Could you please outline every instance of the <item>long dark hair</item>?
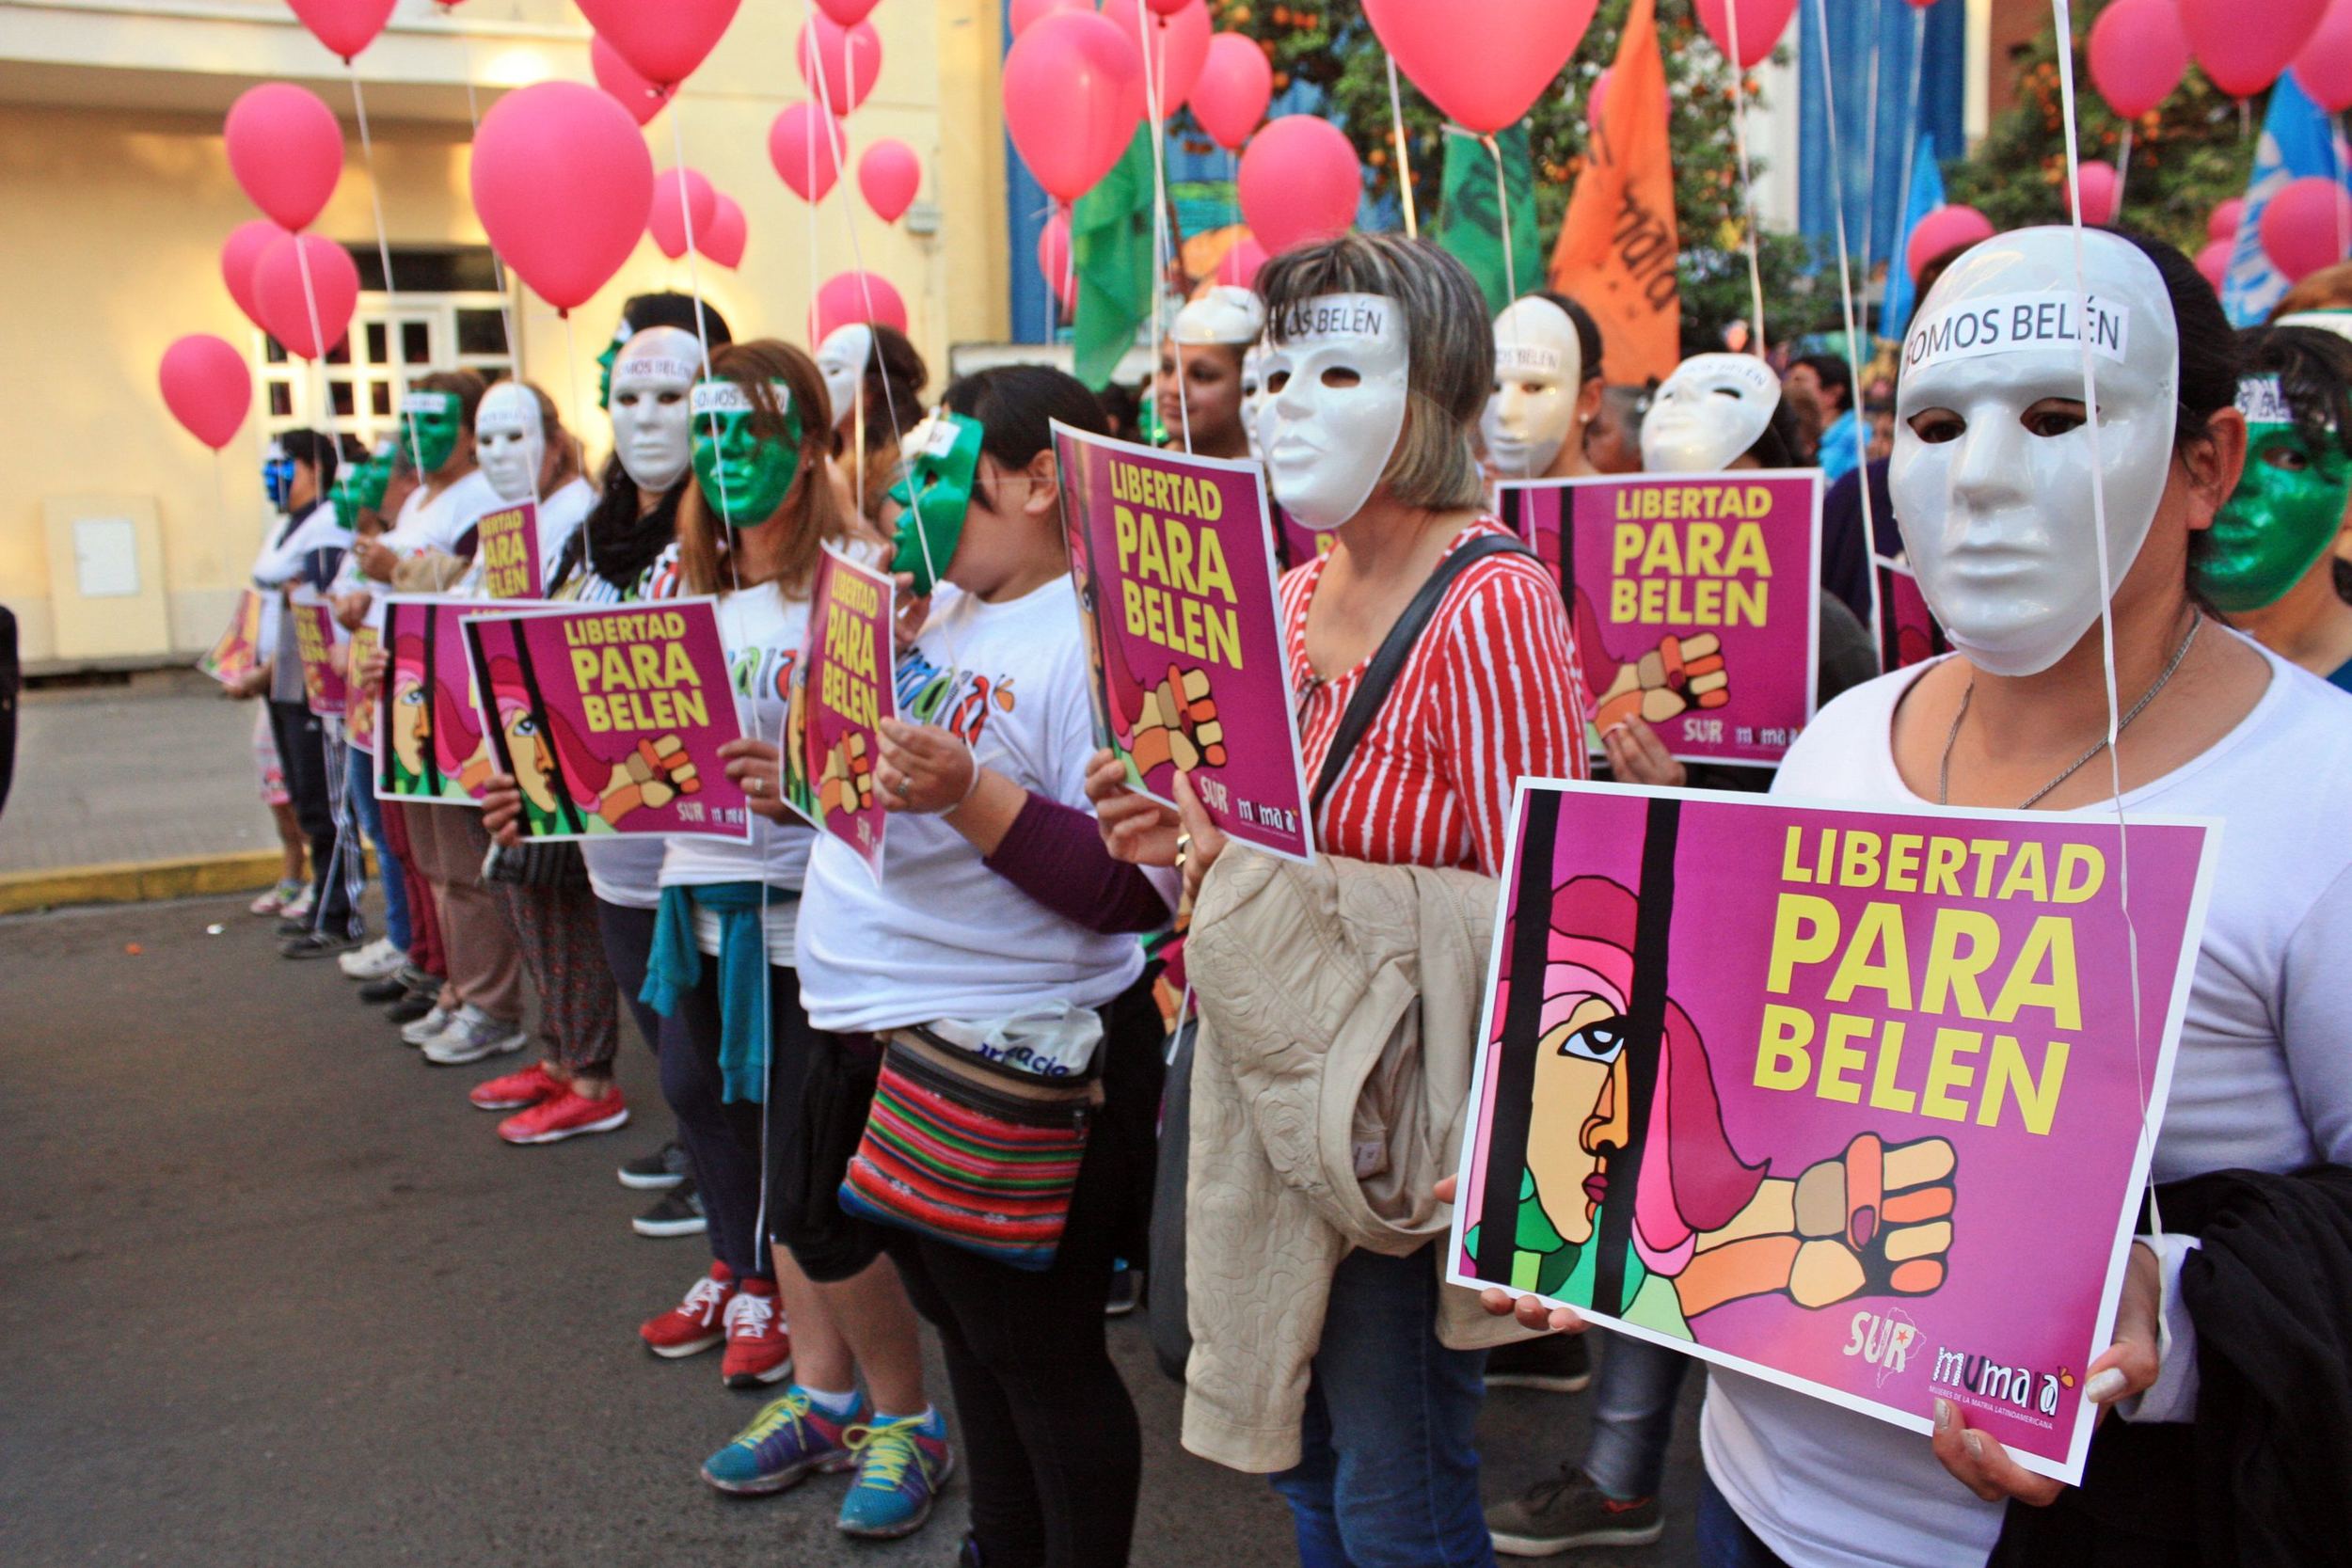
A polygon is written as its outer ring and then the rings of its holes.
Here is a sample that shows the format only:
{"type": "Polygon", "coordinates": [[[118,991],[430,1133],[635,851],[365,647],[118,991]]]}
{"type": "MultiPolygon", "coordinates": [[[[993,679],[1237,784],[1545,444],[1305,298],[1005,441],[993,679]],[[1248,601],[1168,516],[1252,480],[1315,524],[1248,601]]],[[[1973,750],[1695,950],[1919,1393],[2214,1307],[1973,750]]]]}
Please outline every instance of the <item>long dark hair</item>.
{"type": "Polygon", "coordinates": [[[1055,420],[1099,436],[1111,434],[1100,402],[1084,385],[1064,372],[1045,366],[1012,364],[990,368],[961,377],[947,388],[943,400],[949,411],[977,420],[984,428],[982,450],[1007,469],[1020,470],[1052,444],[1051,425],[1055,420]]]}

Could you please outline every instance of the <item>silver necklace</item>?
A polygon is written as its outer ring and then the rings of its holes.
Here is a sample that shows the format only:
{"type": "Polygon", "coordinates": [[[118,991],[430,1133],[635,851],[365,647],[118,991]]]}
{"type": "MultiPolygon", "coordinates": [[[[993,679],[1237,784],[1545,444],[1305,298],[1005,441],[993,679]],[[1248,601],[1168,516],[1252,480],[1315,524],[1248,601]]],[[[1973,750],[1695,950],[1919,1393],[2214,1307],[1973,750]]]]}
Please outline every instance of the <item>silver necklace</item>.
{"type": "MultiPolygon", "coordinates": [[[[2148,707],[2184,662],[2202,625],[2203,615],[2192,610],[2192,624],[2164,670],[2117,724],[2115,733],[2118,739],[2148,707]]],[[[1972,676],[1947,735],[1940,762],[1938,805],[1949,804],[1949,771],[1954,748],[1972,704],[1975,683],[1972,676]]],[[[2015,809],[2030,809],[2063,784],[2107,748],[2109,739],[2103,735],[2089,750],[2015,809]]]]}

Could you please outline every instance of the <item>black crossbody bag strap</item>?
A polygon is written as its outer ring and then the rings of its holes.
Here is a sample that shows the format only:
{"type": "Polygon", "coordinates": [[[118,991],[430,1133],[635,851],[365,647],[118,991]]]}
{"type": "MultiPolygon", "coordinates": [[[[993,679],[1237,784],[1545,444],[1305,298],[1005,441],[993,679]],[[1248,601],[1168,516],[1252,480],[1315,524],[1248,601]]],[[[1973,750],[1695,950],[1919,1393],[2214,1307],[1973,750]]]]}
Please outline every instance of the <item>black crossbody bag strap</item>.
{"type": "Polygon", "coordinates": [[[1345,708],[1312,791],[1310,805],[1310,820],[1319,822],[1322,806],[1363,736],[1382,708],[1397,678],[1449,588],[1470,565],[1488,557],[1505,553],[1533,554],[1519,540],[1504,535],[1487,533],[1461,546],[1440,562],[1390,630],[1345,708]]]}

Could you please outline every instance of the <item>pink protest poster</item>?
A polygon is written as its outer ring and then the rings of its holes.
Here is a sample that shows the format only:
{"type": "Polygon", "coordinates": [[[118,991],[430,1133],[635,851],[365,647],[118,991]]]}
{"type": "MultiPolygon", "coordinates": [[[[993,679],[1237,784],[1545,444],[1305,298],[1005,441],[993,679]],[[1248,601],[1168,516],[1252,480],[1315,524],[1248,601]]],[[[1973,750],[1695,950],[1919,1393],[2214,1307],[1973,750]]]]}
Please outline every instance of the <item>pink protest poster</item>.
{"type": "Polygon", "coordinates": [[[1940,1395],[2035,1471],[2076,1481],[2094,1421],[2081,1386],[2089,1361],[2106,1348],[2202,928],[2211,834],[2203,823],[2134,818],[2128,873],[2139,991],[2116,824],[2038,813],[1848,810],[1733,794],[1525,781],[1516,803],[1453,1237],[1452,1279],[1534,1294],[1634,1335],[1923,1433],[1940,1395]]]}
{"type": "Polygon", "coordinates": [[[1498,486],[1502,516],[1559,576],[1577,638],[1597,754],[1600,733],[1632,716],[1646,721],[1674,757],[1702,763],[1774,766],[1815,711],[1820,482],[1818,470],[1756,471],[1690,477],[1600,478],[1504,483],[1498,486]]]}
{"type": "Polygon", "coordinates": [[[1336,534],[1309,529],[1278,504],[1274,507],[1279,566],[1285,571],[1311,562],[1329,550],[1336,540],[1336,534]]]}
{"type": "Polygon", "coordinates": [[[383,644],[389,657],[377,702],[375,794],[378,799],[432,801],[478,806],[493,767],[486,736],[478,717],[461,629],[465,618],[484,609],[483,601],[441,596],[391,596],[384,601],[383,644]]]}
{"type": "Polygon", "coordinates": [[[377,705],[362,689],[359,676],[367,661],[383,646],[379,628],[364,624],[353,631],[344,667],[348,674],[345,707],[343,714],[345,741],[354,749],[373,754],[374,751],[374,730],[377,705]]]}
{"type": "Polygon", "coordinates": [[[1879,578],[1879,640],[1882,669],[1889,672],[1917,664],[1948,651],[1948,642],[1927,605],[1915,576],[1906,563],[1877,555],[1873,563],[1879,578]]]}
{"type": "Polygon", "coordinates": [[[264,601],[259,590],[248,588],[242,592],[229,624],[215,645],[199,662],[201,673],[230,687],[239,684],[261,667],[260,645],[264,601]]]}
{"type": "Polygon", "coordinates": [[[492,599],[537,599],[544,594],[536,505],[527,500],[505,506],[482,515],[475,524],[476,559],[481,567],[484,593],[492,599]]]}
{"type": "Polygon", "coordinates": [[[342,719],[347,701],[338,628],[331,609],[323,603],[298,601],[287,607],[285,627],[295,638],[308,707],[312,714],[324,718],[342,719]]]}
{"type": "Polygon", "coordinates": [[[498,769],[516,779],[524,798],[523,832],[527,840],[562,841],[620,835],[694,835],[742,841],[751,835],[742,788],[728,778],[718,750],[741,734],[712,600],[682,599],[644,605],[480,614],[466,620],[464,633],[498,769]]]}
{"type": "Polygon", "coordinates": [[[1263,470],[1255,463],[1200,458],[1114,441],[1057,425],[1055,431],[1064,520],[1092,672],[1098,739],[1123,757],[1136,788],[1171,805],[1176,775],[1186,774],[1204,809],[1230,836],[1291,859],[1311,859],[1312,848],[1295,712],[1286,671],[1263,470]]]}
{"type": "Polygon", "coordinates": [[[887,812],[875,787],[874,768],[880,753],[879,723],[897,716],[893,652],[893,580],[829,550],[820,562],[814,584],[807,646],[796,662],[782,746],[785,798],[808,822],[855,849],[878,882],[881,879],[887,812]]]}

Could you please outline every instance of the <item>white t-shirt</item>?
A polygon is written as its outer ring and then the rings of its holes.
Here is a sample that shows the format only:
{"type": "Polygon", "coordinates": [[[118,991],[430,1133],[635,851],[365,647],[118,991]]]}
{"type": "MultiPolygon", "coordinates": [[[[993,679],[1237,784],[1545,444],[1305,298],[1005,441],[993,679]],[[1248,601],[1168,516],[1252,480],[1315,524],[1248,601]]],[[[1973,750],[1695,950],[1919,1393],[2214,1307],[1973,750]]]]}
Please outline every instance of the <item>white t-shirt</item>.
{"type": "MultiPolygon", "coordinates": [[[[2213,747],[2182,768],[2124,796],[2126,813],[2222,819],[2208,911],[2151,1177],[2160,1183],[2230,1166],[2283,1173],[2319,1159],[2352,1162],[2352,1053],[2345,1050],[2343,1022],[2352,1010],[2352,698],[2265,651],[2271,684],[2247,718],[2213,747]]],[[[1926,1439],[1742,1374],[1714,1370],[1701,1422],[1707,1470],[1742,1520],[1792,1568],[1979,1568],[2000,1530],[2002,1506],[1979,1501],[1941,1468],[1926,1439]]],[[[1785,758],[1773,793],[1900,808],[1924,803],[1902,781],[1892,755],[1892,719],[1900,697],[1924,672],[1915,667],[1858,686],[1823,709],[1785,758]]],[[[2183,1314],[2168,1310],[2167,1380],[2195,1354],[2183,1314]]],[[[2062,815],[2110,816],[2110,801],[2062,815]]]]}
{"type": "MultiPolygon", "coordinates": [[[[824,835],[812,855],[803,902],[800,970],[803,1000],[818,1029],[866,1033],[942,1019],[982,1022],[1062,1001],[1091,1008],[1111,1001],[1136,980],[1145,960],[1136,937],[1091,932],[1043,908],[984,864],[978,850],[939,816],[904,814],[889,821],[880,887],[854,849],[824,835]]],[[[1020,599],[990,605],[968,594],[934,601],[930,622],[897,669],[897,698],[902,720],[942,724],[973,745],[979,762],[1041,796],[1088,811],[1083,774],[1095,743],[1081,626],[1070,581],[1058,577],[1020,599]]]]}
{"type": "MultiPolygon", "coordinates": [[[[792,672],[806,640],[810,605],[805,598],[787,601],[773,584],[764,584],[723,595],[715,612],[727,656],[739,719],[747,737],[775,741],[782,736],[792,672]]],[[[659,877],[661,887],[757,880],[774,889],[800,891],[808,863],[813,830],[797,822],[778,824],[755,816],[749,843],[689,836],[670,837],[659,877]]],[[[798,901],[779,896],[763,908],[771,964],[793,966],[798,901]]],[[[720,923],[716,914],[696,911],[696,944],[707,954],[718,954],[720,923]]]]}
{"type": "Polygon", "coordinates": [[[584,479],[577,476],[541,502],[538,521],[541,551],[543,582],[551,581],[566,545],[599,499],[597,490],[584,479]]]}
{"type": "MultiPolygon", "coordinates": [[[[477,468],[428,501],[423,485],[411,492],[390,528],[377,537],[377,541],[404,561],[432,551],[453,555],[457,540],[484,514],[501,504],[485,476],[477,468]]],[[[399,590],[358,572],[356,551],[345,567],[345,579],[338,582],[337,592],[365,591],[373,597],[368,622],[381,630],[383,624],[382,599],[399,590]]]]}

